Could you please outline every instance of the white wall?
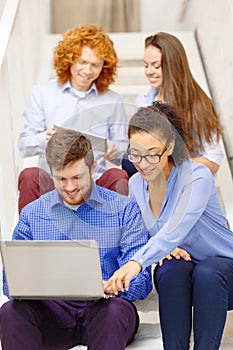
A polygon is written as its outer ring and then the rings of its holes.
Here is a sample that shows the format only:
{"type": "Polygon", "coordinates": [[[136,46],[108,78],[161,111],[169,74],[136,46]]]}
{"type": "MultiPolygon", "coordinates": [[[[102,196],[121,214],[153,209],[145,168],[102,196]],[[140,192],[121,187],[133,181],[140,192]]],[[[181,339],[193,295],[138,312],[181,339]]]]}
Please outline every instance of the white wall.
{"type": "Polygon", "coordinates": [[[182,16],[184,5],[187,2],[183,0],[140,0],[141,8],[141,32],[150,32],[154,33],[158,31],[177,31],[181,29],[183,25],[180,21],[180,17],[182,16]]]}
{"type": "Polygon", "coordinates": [[[213,99],[223,126],[225,146],[230,160],[231,169],[233,170],[233,139],[232,135],[233,125],[233,98],[232,94],[233,74],[233,0],[190,0],[184,23],[185,27],[195,26],[197,31],[197,38],[202,56],[205,69],[213,99]]]}
{"type": "Polygon", "coordinates": [[[1,39],[0,54],[0,113],[1,117],[0,140],[0,172],[1,176],[0,189],[0,216],[2,231],[2,237],[10,236],[12,228],[17,200],[17,184],[18,172],[21,167],[22,160],[19,155],[17,143],[19,133],[22,129],[22,114],[32,86],[35,82],[40,58],[41,45],[43,44],[43,38],[48,30],[49,20],[49,15],[48,8],[49,0],[7,0],[0,21],[0,35],[1,39]]]}

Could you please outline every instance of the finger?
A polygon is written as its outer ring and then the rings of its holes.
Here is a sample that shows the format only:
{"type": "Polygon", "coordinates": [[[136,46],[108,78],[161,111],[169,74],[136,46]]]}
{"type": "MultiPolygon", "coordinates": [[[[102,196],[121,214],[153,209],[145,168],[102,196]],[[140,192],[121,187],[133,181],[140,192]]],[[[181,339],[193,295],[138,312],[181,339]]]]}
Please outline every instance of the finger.
{"type": "Polygon", "coordinates": [[[172,260],[173,256],[170,254],[166,256],[167,261],[168,260],[172,260]]]}
{"type": "Polygon", "coordinates": [[[124,290],[128,291],[129,289],[131,278],[132,277],[128,274],[129,275],[126,275],[124,283],[124,289],[123,292],[124,290]]]}
{"type": "Polygon", "coordinates": [[[159,266],[162,266],[163,264],[163,260],[162,258],[159,262],[159,266]]]}
{"type": "Polygon", "coordinates": [[[181,257],[185,260],[191,260],[191,258],[189,254],[190,253],[185,252],[187,251],[182,251],[180,254],[181,257]]]}

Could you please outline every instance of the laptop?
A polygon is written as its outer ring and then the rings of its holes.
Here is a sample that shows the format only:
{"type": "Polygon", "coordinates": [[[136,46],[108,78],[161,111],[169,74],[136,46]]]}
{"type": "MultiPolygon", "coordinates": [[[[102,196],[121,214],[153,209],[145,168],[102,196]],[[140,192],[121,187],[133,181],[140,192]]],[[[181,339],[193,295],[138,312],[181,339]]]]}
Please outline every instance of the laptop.
{"type": "Polygon", "coordinates": [[[96,241],[74,240],[55,241],[17,240],[1,241],[0,245],[2,261],[8,286],[9,295],[14,298],[19,299],[62,299],[67,300],[71,299],[78,300],[95,300],[104,297],[102,277],[98,245],[96,241]]]}

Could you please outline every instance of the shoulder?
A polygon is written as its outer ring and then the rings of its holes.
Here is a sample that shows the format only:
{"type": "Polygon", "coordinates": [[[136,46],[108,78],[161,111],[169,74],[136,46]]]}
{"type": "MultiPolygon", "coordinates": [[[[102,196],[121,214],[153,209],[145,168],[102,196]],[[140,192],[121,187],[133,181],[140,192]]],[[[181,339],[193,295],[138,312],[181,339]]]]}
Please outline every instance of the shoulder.
{"type": "Polygon", "coordinates": [[[110,209],[113,213],[114,211],[118,212],[121,212],[127,210],[130,212],[131,210],[135,210],[137,213],[139,210],[137,203],[126,195],[123,195],[111,190],[104,188],[105,187],[96,186],[98,192],[102,200],[102,205],[109,211],[110,209]]]}
{"type": "Polygon", "coordinates": [[[199,179],[203,179],[208,182],[214,182],[214,178],[212,173],[209,168],[204,165],[200,163],[189,161],[184,161],[181,165],[177,166],[177,169],[178,175],[182,180],[186,179],[185,183],[189,182],[193,182],[199,179]]]}
{"type": "Polygon", "coordinates": [[[137,97],[136,95],[135,104],[139,109],[139,107],[143,107],[147,105],[146,96],[146,94],[145,93],[141,93],[143,94],[139,94],[137,97]]]}
{"type": "Polygon", "coordinates": [[[109,89],[104,92],[98,94],[98,96],[103,98],[104,99],[111,101],[114,101],[123,103],[123,99],[121,95],[115,91],[114,91],[110,89],[109,89]]]}
{"type": "Polygon", "coordinates": [[[129,199],[127,196],[123,195],[120,194],[114,191],[108,189],[104,187],[96,185],[96,188],[99,195],[102,200],[102,203],[108,205],[112,202],[113,203],[117,204],[118,203],[122,205],[122,206],[127,205],[128,201],[129,203],[129,199]]]}
{"type": "Polygon", "coordinates": [[[130,177],[129,182],[130,187],[137,187],[135,188],[140,187],[138,188],[144,187],[146,182],[138,172],[136,173],[132,176],[130,177]]]}
{"type": "Polygon", "coordinates": [[[152,105],[156,98],[156,95],[158,91],[158,89],[153,88],[149,88],[151,89],[146,92],[138,95],[135,100],[135,103],[138,108],[141,107],[145,107],[151,105],[152,105]]]}
{"type": "Polygon", "coordinates": [[[62,90],[62,86],[59,85],[57,79],[52,79],[45,82],[40,83],[33,86],[32,91],[34,93],[43,93],[43,92],[47,93],[51,91],[55,91],[62,90]]]}
{"type": "Polygon", "coordinates": [[[21,214],[24,216],[29,218],[32,216],[43,216],[43,212],[44,213],[48,214],[48,212],[51,208],[51,207],[55,202],[57,199],[55,190],[53,190],[41,196],[37,199],[26,205],[22,210],[20,216],[21,214]]]}

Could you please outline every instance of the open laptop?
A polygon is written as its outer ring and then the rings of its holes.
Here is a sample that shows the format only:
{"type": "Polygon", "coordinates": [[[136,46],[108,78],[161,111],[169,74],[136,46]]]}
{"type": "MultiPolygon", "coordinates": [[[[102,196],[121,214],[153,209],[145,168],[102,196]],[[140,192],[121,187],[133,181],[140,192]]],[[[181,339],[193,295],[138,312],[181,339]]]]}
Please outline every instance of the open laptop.
{"type": "Polygon", "coordinates": [[[101,267],[97,241],[72,240],[57,241],[15,240],[9,241],[1,241],[0,246],[3,265],[8,286],[9,295],[14,298],[21,299],[62,299],[91,300],[99,299],[104,296],[101,267]]]}

